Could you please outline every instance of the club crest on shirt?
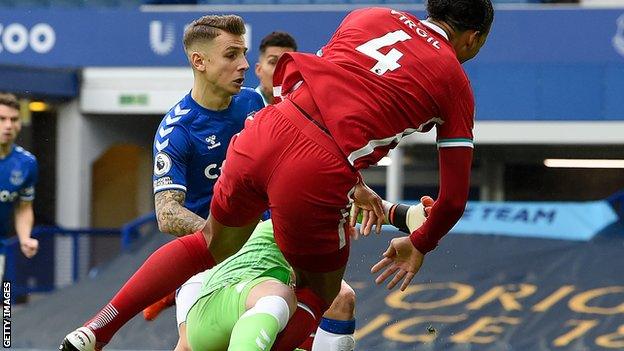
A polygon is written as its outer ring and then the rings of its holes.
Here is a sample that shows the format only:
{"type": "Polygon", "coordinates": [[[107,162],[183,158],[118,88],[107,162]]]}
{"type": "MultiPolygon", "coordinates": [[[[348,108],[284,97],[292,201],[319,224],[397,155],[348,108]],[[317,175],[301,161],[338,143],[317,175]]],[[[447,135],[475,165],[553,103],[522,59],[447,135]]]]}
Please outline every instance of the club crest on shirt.
{"type": "Polygon", "coordinates": [[[623,13],[616,21],[616,28],[617,26],[616,32],[612,40],[612,44],[615,49],[620,55],[624,56],[624,15],[623,13]]]}
{"type": "Polygon", "coordinates": [[[208,150],[210,150],[217,147],[221,145],[221,143],[217,140],[217,136],[213,134],[214,135],[211,135],[205,139],[208,144],[208,150]]]}
{"type": "Polygon", "coordinates": [[[11,184],[15,186],[19,186],[19,185],[23,184],[24,180],[23,174],[21,170],[17,169],[15,169],[11,171],[10,179],[9,179],[11,184]]]}
{"type": "Polygon", "coordinates": [[[171,169],[172,163],[170,158],[167,154],[163,152],[160,152],[156,154],[154,162],[154,174],[157,176],[161,176],[167,173],[171,169]]]}

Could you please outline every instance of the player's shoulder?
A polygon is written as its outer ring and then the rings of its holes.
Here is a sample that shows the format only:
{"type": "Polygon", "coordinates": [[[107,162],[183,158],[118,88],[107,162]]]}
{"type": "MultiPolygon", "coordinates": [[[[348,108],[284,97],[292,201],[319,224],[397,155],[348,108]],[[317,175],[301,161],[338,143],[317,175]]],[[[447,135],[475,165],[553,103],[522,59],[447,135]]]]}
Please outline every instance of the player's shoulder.
{"type": "Polygon", "coordinates": [[[242,87],[241,91],[236,95],[236,98],[239,103],[249,102],[250,103],[258,105],[264,105],[264,103],[262,97],[255,89],[248,87],[242,87]]]}
{"type": "Polygon", "coordinates": [[[351,11],[348,15],[348,17],[367,16],[375,16],[384,15],[389,13],[393,10],[392,9],[385,7],[362,7],[364,8],[359,8],[351,11]]]}
{"type": "Polygon", "coordinates": [[[394,14],[400,13],[399,12],[387,7],[366,7],[353,10],[346,17],[342,24],[348,24],[355,23],[360,24],[364,22],[368,25],[375,26],[383,25],[388,23],[394,25],[396,20],[392,18],[394,14]]]}
{"type": "Polygon", "coordinates": [[[183,125],[188,123],[193,119],[192,117],[198,113],[199,113],[198,109],[193,105],[191,97],[189,93],[174,105],[171,108],[165,115],[161,123],[161,126],[166,125],[167,127],[177,125],[183,125]]]}
{"type": "Polygon", "coordinates": [[[17,157],[26,162],[32,163],[36,163],[37,161],[36,157],[30,152],[22,147],[23,146],[15,145],[15,153],[17,157]]]}

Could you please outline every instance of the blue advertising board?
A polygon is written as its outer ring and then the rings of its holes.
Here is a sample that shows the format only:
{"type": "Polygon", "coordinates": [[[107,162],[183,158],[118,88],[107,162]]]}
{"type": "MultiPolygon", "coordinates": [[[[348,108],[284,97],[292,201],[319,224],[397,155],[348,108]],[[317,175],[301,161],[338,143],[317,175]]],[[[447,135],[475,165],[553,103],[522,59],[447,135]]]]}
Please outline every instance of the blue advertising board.
{"type": "MultiPolygon", "coordinates": [[[[185,66],[187,63],[183,53],[181,40],[185,25],[205,13],[201,12],[148,12],[120,10],[18,10],[3,9],[0,19],[0,64],[54,67],[115,66],[185,66]]],[[[593,10],[570,8],[557,9],[498,10],[491,34],[475,64],[523,63],[559,64],[590,63],[602,64],[611,63],[624,65],[624,9],[593,10]]],[[[303,12],[240,12],[250,27],[251,62],[256,56],[255,50],[263,36],[275,30],[286,30],[298,38],[302,51],[314,52],[325,43],[347,12],[343,11],[303,12]]],[[[420,18],[426,14],[422,11],[411,11],[420,18]]]]}
{"type": "MultiPolygon", "coordinates": [[[[624,88],[624,9],[591,9],[576,7],[537,7],[516,10],[498,10],[488,42],[476,59],[465,65],[473,85],[477,104],[477,118],[481,120],[624,120],[624,100],[620,97],[624,88]]],[[[185,25],[206,12],[142,12],[137,10],[17,10],[3,9],[0,19],[0,66],[16,66],[66,68],[93,67],[126,67],[187,66],[181,42],[185,25]]],[[[256,63],[260,38],[275,30],[289,31],[297,39],[301,51],[316,52],[328,39],[347,12],[343,10],[329,11],[279,11],[274,6],[272,11],[236,11],[248,23],[249,62],[256,63]]],[[[247,85],[258,84],[255,75],[250,71],[247,76],[247,85]]],[[[425,15],[424,10],[411,11],[421,18],[425,15]]]]}
{"type": "Polygon", "coordinates": [[[618,216],[607,201],[595,201],[593,202],[469,202],[461,219],[452,230],[453,233],[462,234],[497,234],[514,236],[588,241],[603,229],[618,220],[618,216]]]}

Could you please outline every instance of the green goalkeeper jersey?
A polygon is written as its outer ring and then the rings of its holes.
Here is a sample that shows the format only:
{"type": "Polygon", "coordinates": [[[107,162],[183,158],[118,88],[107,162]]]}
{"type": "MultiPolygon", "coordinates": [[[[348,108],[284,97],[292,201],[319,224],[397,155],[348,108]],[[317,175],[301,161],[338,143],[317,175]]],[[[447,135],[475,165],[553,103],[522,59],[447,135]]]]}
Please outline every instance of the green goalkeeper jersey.
{"type": "Polygon", "coordinates": [[[248,282],[262,276],[269,276],[279,280],[286,284],[291,284],[291,273],[292,269],[277,246],[274,238],[272,221],[268,220],[258,224],[249,239],[241,249],[235,254],[208,271],[205,277],[200,294],[200,298],[223,288],[241,284],[241,288],[248,282]]]}

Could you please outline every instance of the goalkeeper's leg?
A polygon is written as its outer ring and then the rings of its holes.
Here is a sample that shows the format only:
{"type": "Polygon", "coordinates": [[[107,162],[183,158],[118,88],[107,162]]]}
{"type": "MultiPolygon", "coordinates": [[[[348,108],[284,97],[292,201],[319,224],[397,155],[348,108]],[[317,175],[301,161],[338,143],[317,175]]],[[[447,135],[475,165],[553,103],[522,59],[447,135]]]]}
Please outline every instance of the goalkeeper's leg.
{"type": "Polygon", "coordinates": [[[277,334],[284,329],[290,317],[296,308],[296,299],[292,288],[276,280],[268,280],[255,286],[250,292],[247,298],[247,306],[249,309],[241,316],[234,326],[231,336],[228,350],[235,351],[247,351],[256,350],[261,351],[271,349],[277,337],[277,334]]]}

